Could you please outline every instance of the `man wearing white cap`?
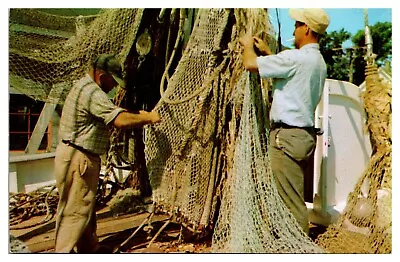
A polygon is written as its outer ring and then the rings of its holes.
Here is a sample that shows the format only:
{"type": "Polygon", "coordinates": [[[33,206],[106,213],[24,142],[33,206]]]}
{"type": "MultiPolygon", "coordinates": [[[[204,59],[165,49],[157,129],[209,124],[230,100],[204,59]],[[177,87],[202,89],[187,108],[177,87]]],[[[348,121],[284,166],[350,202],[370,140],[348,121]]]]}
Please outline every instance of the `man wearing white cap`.
{"type": "Polygon", "coordinates": [[[329,17],[323,9],[313,8],[309,9],[290,9],[289,14],[295,21],[295,28],[293,34],[295,38],[294,42],[296,49],[292,50],[286,50],[274,56],[270,49],[261,39],[247,35],[243,36],[240,41],[244,48],[242,57],[245,68],[252,72],[258,72],[262,78],[273,78],[272,97],[273,98],[270,113],[270,143],[269,152],[272,169],[280,196],[306,233],[309,232],[307,209],[304,200],[304,180],[305,170],[313,155],[316,143],[316,135],[314,129],[314,112],[321,97],[327,72],[326,65],[319,49],[319,39],[329,25],[329,17]],[[257,57],[256,48],[263,56],[257,57]]]}

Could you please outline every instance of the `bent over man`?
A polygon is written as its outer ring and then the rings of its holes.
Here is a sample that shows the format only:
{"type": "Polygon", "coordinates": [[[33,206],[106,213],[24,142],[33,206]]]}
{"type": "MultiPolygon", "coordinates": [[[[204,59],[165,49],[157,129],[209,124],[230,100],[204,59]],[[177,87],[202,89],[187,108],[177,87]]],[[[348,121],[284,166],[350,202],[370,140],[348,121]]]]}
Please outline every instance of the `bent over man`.
{"type": "Polygon", "coordinates": [[[243,46],[243,63],[246,69],[253,72],[258,72],[262,78],[273,78],[272,99],[270,114],[271,125],[270,130],[270,142],[269,153],[272,170],[280,196],[305,232],[309,232],[307,209],[304,200],[304,177],[307,166],[312,158],[316,144],[316,135],[314,129],[314,113],[317,105],[320,101],[327,73],[326,65],[319,49],[319,39],[329,25],[329,17],[323,9],[313,8],[309,9],[290,9],[289,14],[295,21],[295,28],[293,34],[295,38],[295,50],[286,50],[274,56],[270,49],[261,39],[247,35],[241,38],[240,42],[243,46]],[[263,56],[257,57],[255,47],[263,56]]]}
{"type": "Polygon", "coordinates": [[[154,124],[159,122],[160,118],[157,112],[151,112],[141,111],[137,114],[128,112],[124,109],[116,106],[109,100],[106,94],[119,84],[123,87],[122,70],[119,62],[114,55],[102,54],[94,62],[89,72],[72,87],[65,101],[60,122],[60,137],[61,141],[57,147],[55,159],[55,172],[56,184],[59,194],[59,201],[57,210],[56,227],[55,252],[60,253],[71,253],[76,246],[76,253],[95,253],[104,252],[99,245],[96,233],[96,224],[95,203],[101,165],[100,155],[105,154],[109,143],[109,134],[107,128],[113,125],[118,128],[130,128],[141,127],[147,124],[154,124]]]}

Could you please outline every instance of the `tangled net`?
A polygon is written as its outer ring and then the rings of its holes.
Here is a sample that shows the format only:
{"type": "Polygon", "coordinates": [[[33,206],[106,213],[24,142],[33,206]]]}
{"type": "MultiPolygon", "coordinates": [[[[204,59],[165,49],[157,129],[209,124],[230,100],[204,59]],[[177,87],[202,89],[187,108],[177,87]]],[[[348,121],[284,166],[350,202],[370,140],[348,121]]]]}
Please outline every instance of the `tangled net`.
{"type": "Polygon", "coordinates": [[[102,10],[97,16],[79,16],[69,17],[53,15],[33,9],[11,9],[9,23],[9,79],[10,87],[36,100],[59,104],[63,103],[74,81],[79,80],[87,71],[92,61],[101,53],[113,53],[124,63],[133,43],[142,18],[143,9],[110,9],[102,10]]]}
{"type": "Polygon", "coordinates": [[[266,145],[267,124],[264,120],[267,113],[260,86],[261,81],[245,72],[241,62],[239,46],[237,40],[241,34],[250,29],[252,34],[269,35],[268,14],[266,10],[258,9],[217,10],[213,9],[200,12],[190,40],[181,60],[165,91],[164,96],[156,108],[163,120],[160,125],[146,128],[146,158],[153,191],[153,200],[164,212],[177,213],[187,223],[197,230],[210,226],[216,220],[213,236],[213,249],[217,252],[268,252],[272,253],[287,252],[324,252],[304,234],[280,199],[272,180],[266,145]],[[184,98],[190,97],[201,89],[199,94],[189,100],[184,98]]]}
{"type": "MultiPolygon", "coordinates": [[[[380,83],[375,67],[367,67],[367,89],[364,95],[365,108],[368,118],[367,124],[370,134],[373,150],[370,163],[354,190],[349,196],[346,209],[337,222],[331,225],[315,242],[305,235],[279,197],[271,173],[268,154],[268,96],[269,82],[245,71],[242,65],[239,37],[246,32],[259,36],[265,40],[272,34],[266,9],[199,9],[196,21],[186,47],[172,77],[164,76],[160,84],[161,98],[155,109],[161,114],[162,122],[158,125],[145,127],[145,152],[153,199],[156,209],[174,215],[178,222],[196,232],[213,231],[212,248],[214,252],[293,253],[391,253],[391,86],[380,83]]],[[[58,17],[27,9],[10,10],[10,86],[35,99],[61,103],[73,81],[86,72],[88,63],[99,53],[114,52],[124,63],[131,47],[136,41],[136,34],[142,18],[143,9],[107,9],[92,17],[58,17]],[[35,37],[35,33],[13,24],[23,24],[13,12],[27,13],[24,19],[38,21],[36,27],[47,28],[46,38],[35,37]],[[60,30],[67,33],[60,36],[60,30]]],[[[182,35],[177,33],[177,42],[182,35]]]]}

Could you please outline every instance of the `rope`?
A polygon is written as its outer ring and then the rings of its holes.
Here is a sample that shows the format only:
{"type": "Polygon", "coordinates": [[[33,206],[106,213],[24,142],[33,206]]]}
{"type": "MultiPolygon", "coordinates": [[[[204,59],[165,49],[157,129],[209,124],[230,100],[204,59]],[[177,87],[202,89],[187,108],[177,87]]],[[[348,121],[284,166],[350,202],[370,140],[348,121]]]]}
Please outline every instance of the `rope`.
{"type": "Polygon", "coordinates": [[[278,41],[277,39],[278,44],[278,48],[277,53],[281,52],[282,51],[281,30],[281,26],[279,17],[278,8],[276,8],[276,12],[278,27],[278,41]]]}

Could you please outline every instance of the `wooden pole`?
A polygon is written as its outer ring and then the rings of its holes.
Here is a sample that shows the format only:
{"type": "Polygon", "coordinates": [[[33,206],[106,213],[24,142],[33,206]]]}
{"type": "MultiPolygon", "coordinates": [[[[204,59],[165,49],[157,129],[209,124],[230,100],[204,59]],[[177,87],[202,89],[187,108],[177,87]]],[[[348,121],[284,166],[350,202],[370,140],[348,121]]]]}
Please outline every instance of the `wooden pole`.
{"type": "Polygon", "coordinates": [[[371,65],[374,64],[376,55],[373,54],[373,45],[372,36],[369,28],[368,21],[368,12],[366,8],[364,10],[364,17],[365,31],[364,29],[365,37],[365,42],[367,49],[367,53],[365,59],[367,63],[367,65],[371,65]]]}

